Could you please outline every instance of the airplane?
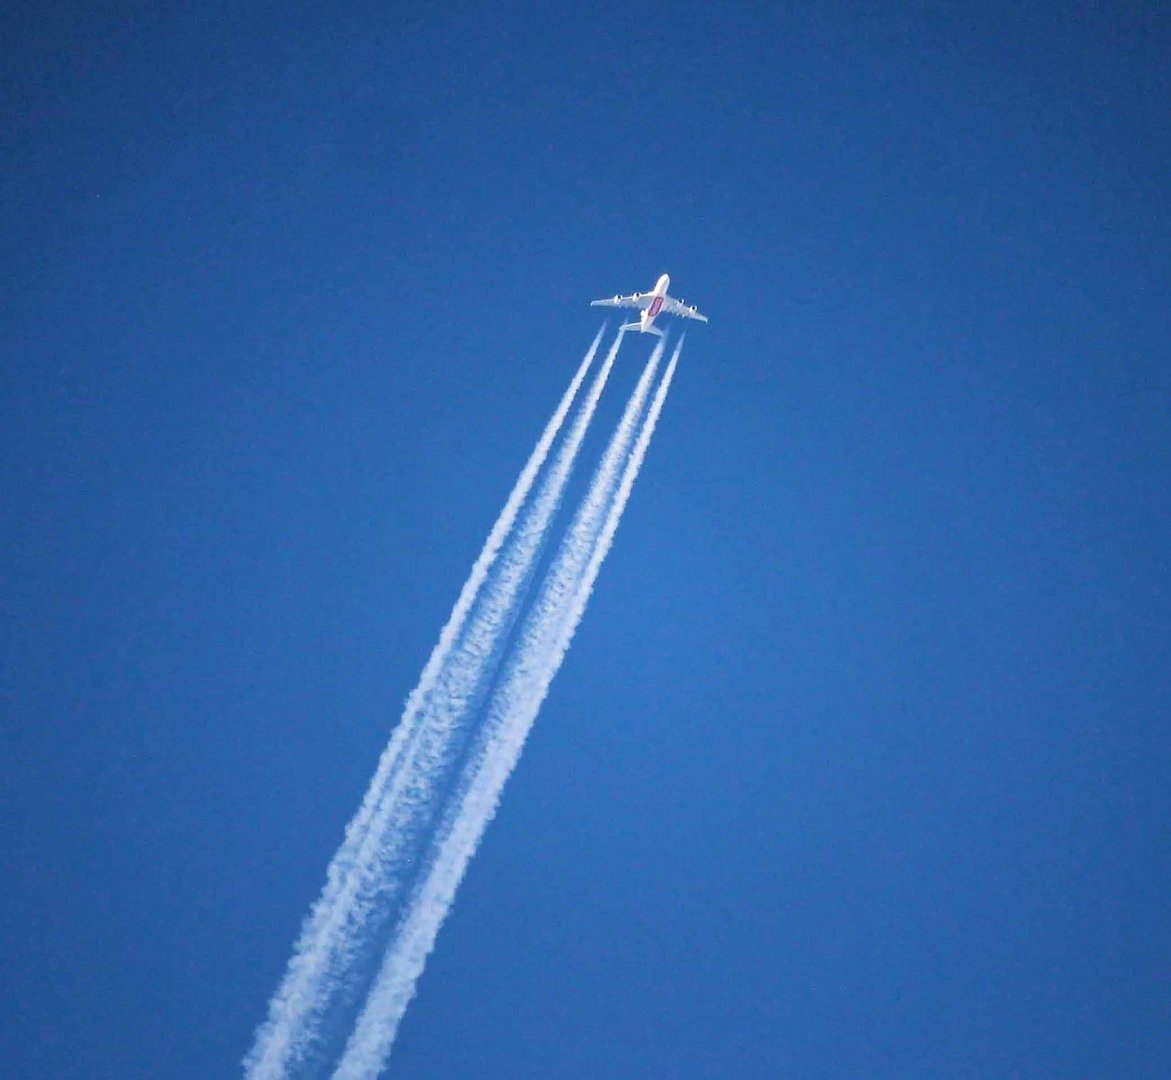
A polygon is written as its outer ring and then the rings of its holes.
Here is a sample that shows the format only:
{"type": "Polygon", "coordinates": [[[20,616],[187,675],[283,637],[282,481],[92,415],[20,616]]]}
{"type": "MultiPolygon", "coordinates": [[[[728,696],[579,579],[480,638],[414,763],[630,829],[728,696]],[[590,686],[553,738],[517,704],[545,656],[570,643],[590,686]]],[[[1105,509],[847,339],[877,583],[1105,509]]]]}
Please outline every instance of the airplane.
{"type": "Polygon", "coordinates": [[[676,315],[708,322],[707,317],[699,313],[696,307],[668,295],[669,276],[664,272],[659,278],[651,292],[635,294],[591,301],[591,306],[640,308],[641,312],[639,321],[622,325],[620,330],[632,330],[664,336],[663,331],[653,326],[655,318],[663,313],[676,315]]]}

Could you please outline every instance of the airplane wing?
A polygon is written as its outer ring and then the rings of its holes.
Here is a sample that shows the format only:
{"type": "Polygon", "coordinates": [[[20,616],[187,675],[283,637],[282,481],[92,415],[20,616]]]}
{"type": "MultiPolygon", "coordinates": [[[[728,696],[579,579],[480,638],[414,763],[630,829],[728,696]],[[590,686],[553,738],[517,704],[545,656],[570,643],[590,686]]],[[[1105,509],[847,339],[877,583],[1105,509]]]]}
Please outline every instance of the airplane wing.
{"type": "Polygon", "coordinates": [[[699,313],[695,305],[688,305],[683,301],[665,295],[661,310],[666,313],[698,320],[707,323],[709,318],[699,313]]]}
{"type": "Polygon", "coordinates": [[[591,306],[634,308],[643,309],[649,306],[652,299],[652,294],[646,293],[637,293],[626,296],[617,296],[592,301],[591,306]]]}

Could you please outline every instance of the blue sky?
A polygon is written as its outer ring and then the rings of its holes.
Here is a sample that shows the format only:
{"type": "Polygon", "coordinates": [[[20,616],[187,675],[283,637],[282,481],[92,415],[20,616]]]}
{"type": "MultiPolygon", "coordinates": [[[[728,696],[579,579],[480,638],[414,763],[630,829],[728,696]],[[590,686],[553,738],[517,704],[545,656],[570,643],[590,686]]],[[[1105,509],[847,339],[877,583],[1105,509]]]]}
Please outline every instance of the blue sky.
{"type": "MultiPolygon", "coordinates": [[[[1171,29],[1157,6],[947,5],[679,5],[659,7],[300,6],[6,9],[4,40],[2,543],[3,977],[0,1070],[7,1076],[201,1077],[234,1075],[345,823],[510,484],[599,323],[589,298],[647,287],[661,271],[713,320],[691,332],[653,447],[583,625],[448,922],[396,1044],[394,1074],[411,1077],[1154,1076],[1169,1063],[1168,776],[1171,313],[1171,29]]],[[[623,354],[605,416],[613,419],[647,344],[623,354]]]]}

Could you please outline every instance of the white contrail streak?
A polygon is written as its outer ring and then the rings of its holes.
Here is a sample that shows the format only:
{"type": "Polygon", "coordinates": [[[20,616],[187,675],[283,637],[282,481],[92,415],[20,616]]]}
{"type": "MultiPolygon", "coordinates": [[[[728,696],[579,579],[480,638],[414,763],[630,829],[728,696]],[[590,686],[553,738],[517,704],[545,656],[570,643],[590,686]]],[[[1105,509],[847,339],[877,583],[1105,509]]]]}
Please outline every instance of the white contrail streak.
{"type": "Polygon", "coordinates": [[[515,654],[489,708],[489,714],[461,779],[458,800],[437,837],[437,852],[425,870],[384,959],[382,967],[335,1072],[333,1080],[371,1080],[383,1069],[404,1013],[469,862],[499,804],[502,790],[522,751],[525,740],[577,628],[639,472],[675,371],[682,346],[680,339],[631,450],[630,441],[663,345],[652,356],[617,428],[585,500],[566,537],[525,626],[515,654]],[[625,457],[625,465],[615,488],[616,471],[625,457]]]}
{"type": "Polygon", "coordinates": [[[330,864],[324,890],[307,917],[282,982],[270,1002],[268,1016],[243,1064],[250,1080],[275,1080],[302,1062],[319,1036],[322,1018],[342,984],[368,912],[371,879],[395,851],[397,836],[386,837],[388,821],[402,825],[404,794],[417,811],[420,795],[411,783],[421,740],[430,759],[459,718],[452,713],[459,704],[461,688],[468,698],[482,674],[478,669],[493,655],[492,634],[509,625],[510,611],[538,552],[584,434],[612,366],[622,334],[617,337],[517,536],[513,537],[515,522],[596,354],[604,328],[597,335],[522,470],[468,578],[379,764],[365,797],[330,864]],[[435,695],[442,688],[445,728],[428,740],[421,737],[435,725],[435,695]],[[492,578],[485,598],[479,595],[505,542],[511,540],[500,569],[492,578]]]}
{"type": "Polygon", "coordinates": [[[452,779],[449,768],[479,690],[493,671],[523,590],[558,505],[582,441],[614,363],[622,338],[620,332],[607,354],[566,437],[514,535],[510,536],[480,602],[435,686],[412,741],[399,781],[391,784],[369,825],[367,842],[360,849],[351,872],[346,932],[337,939],[337,967],[344,970],[363,941],[363,926],[374,912],[385,911],[414,868],[404,863],[418,853],[413,849],[430,836],[439,788],[452,779]]]}

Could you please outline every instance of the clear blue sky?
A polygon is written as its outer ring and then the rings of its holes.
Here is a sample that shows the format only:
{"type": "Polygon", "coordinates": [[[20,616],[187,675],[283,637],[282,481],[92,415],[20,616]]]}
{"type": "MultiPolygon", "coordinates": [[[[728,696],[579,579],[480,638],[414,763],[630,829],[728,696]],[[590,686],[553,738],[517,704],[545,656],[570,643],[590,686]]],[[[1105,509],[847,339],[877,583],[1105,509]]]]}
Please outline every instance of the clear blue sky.
{"type": "MultiPolygon", "coordinates": [[[[3,103],[0,670],[0,956],[0,1073],[8,1077],[204,1078],[235,1075],[334,847],[495,513],[598,323],[589,298],[647,287],[661,271],[713,321],[692,331],[655,442],[594,600],[407,1016],[393,1060],[401,1077],[1153,1077],[1170,1071],[1171,818],[1171,493],[1171,26],[1159,5],[674,5],[143,5],[138,10],[21,4],[0,15],[3,103]]],[[[641,341],[624,354],[609,409],[633,382],[641,341]]]]}

